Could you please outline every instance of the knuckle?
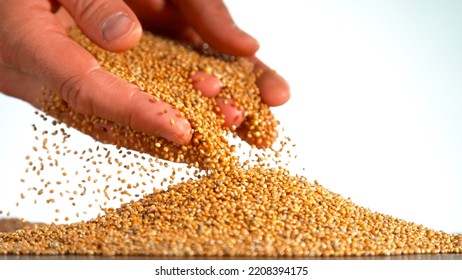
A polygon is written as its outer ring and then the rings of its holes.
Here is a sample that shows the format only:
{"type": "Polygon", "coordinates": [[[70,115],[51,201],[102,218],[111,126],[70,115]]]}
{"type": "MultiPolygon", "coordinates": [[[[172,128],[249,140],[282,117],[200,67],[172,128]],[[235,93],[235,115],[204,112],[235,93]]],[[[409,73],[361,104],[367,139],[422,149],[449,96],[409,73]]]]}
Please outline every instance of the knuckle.
{"type": "Polygon", "coordinates": [[[98,66],[81,75],[77,74],[70,75],[62,81],[59,90],[59,92],[64,101],[68,103],[72,110],[78,113],[92,115],[94,114],[94,101],[91,94],[85,86],[85,81],[91,80],[92,74],[100,67],[98,66]]]}
{"type": "Polygon", "coordinates": [[[106,11],[111,1],[91,0],[85,0],[81,1],[74,1],[72,9],[75,19],[80,22],[92,21],[96,18],[98,18],[102,11],[106,11]]]}
{"type": "Polygon", "coordinates": [[[80,77],[76,75],[72,75],[64,80],[61,85],[59,91],[64,101],[67,102],[71,109],[78,113],[87,114],[91,113],[88,111],[89,106],[87,105],[89,101],[84,92],[80,77]]]}
{"type": "Polygon", "coordinates": [[[123,121],[124,124],[129,126],[133,128],[136,127],[136,116],[138,112],[137,111],[136,104],[135,104],[139,93],[137,89],[133,87],[132,86],[132,90],[129,93],[127,98],[126,109],[125,117],[123,121]]]}

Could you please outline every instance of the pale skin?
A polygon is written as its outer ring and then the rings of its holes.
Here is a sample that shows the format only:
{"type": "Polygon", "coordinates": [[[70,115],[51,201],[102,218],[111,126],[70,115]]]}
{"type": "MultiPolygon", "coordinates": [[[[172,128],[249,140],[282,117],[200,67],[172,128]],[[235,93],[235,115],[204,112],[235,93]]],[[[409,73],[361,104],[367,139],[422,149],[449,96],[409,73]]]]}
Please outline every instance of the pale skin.
{"type": "MultiPolygon", "coordinates": [[[[190,125],[185,118],[176,117],[174,126],[170,125],[170,118],[160,118],[151,112],[162,111],[170,105],[163,102],[147,103],[149,94],[141,91],[130,83],[104,70],[90,54],[66,35],[66,31],[69,27],[77,25],[91,40],[104,49],[114,52],[121,52],[134,47],[141,37],[142,28],[177,39],[190,41],[194,43],[205,42],[218,51],[231,55],[248,57],[255,65],[255,70],[263,73],[257,81],[261,94],[262,101],[270,106],[278,106],[287,102],[290,96],[288,84],[284,79],[254,56],[259,47],[256,40],[236,26],[222,0],[58,0],[5,0],[0,2],[0,92],[21,99],[38,107],[41,96],[41,88],[45,85],[55,91],[78,113],[95,115],[111,122],[123,124],[146,133],[159,136],[179,144],[186,144],[191,140],[190,125]]],[[[207,97],[215,98],[221,89],[220,81],[212,75],[199,71],[191,79],[194,87],[207,97]]],[[[225,117],[225,126],[240,126],[245,112],[237,109],[232,100],[226,102],[217,98],[217,103],[225,117]]],[[[172,115],[176,115],[172,109],[172,115]]]]}

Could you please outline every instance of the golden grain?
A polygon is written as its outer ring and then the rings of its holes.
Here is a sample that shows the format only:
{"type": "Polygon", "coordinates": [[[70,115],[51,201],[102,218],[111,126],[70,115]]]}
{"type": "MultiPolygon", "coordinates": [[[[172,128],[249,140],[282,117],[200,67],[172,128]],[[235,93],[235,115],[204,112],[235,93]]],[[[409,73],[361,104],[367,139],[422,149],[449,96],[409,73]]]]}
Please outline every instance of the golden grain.
{"type": "MultiPolygon", "coordinates": [[[[321,186],[317,181],[310,183],[305,177],[292,174],[282,166],[271,168],[266,162],[271,154],[259,156],[241,162],[235,154],[238,147],[230,145],[224,135],[230,132],[257,147],[270,147],[277,137],[277,122],[266,105],[261,104],[251,63],[244,59],[221,56],[208,49],[208,55],[202,55],[185,45],[146,33],[137,47],[122,54],[105,52],[93,44],[76,29],[70,35],[96,57],[103,67],[133,83],[154,97],[147,102],[167,101],[191,122],[192,142],[180,147],[161,138],[144,134],[120,125],[111,128],[117,147],[125,146],[172,161],[183,162],[202,170],[186,171],[189,177],[163,191],[154,186],[153,191],[116,209],[110,208],[104,209],[104,214],[94,219],[71,224],[51,224],[0,233],[0,254],[77,254],[126,255],[278,257],[287,256],[347,256],[425,253],[462,253],[462,236],[449,234],[366,209],[321,186]],[[201,69],[220,78],[223,88],[220,97],[232,97],[240,108],[245,108],[247,115],[242,128],[237,130],[222,127],[223,121],[219,115],[214,99],[205,98],[190,86],[190,76],[201,69]]],[[[44,111],[83,131],[93,131],[92,126],[106,124],[104,120],[91,116],[84,116],[73,113],[64,101],[48,90],[49,101],[44,104],[44,111]]],[[[156,171],[152,158],[147,158],[151,168],[144,166],[136,171],[153,179],[156,171]]],[[[122,161],[115,157],[106,163],[116,168],[123,167],[128,170],[136,165],[123,165],[122,161]]],[[[127,196],[132,196],[127,190],[136,188],[139,183],[112,190],[127,196]]],[[[273,153],[278,158],[291,139],[281,140],[281,149],[273,153]]],[[[177,173],[174,168],[172,174],[159,184],[172,183],[177,173]]],[[[110,199],[108,183],[102,190],[106,199],[110,199]]],[[[132,152],[120,150],[119,157],[124,158],[132,152]]],[[[86,185],[78,185],[84,190],[80,195],[88,195],[86,185]]],[[[61,130],[65,141],[70,135],[61,130]]],[[[105,174],[106,182],[113,176],[105,174]]],[[[120,176],[118,182],[126,182],[120,176]]]]}

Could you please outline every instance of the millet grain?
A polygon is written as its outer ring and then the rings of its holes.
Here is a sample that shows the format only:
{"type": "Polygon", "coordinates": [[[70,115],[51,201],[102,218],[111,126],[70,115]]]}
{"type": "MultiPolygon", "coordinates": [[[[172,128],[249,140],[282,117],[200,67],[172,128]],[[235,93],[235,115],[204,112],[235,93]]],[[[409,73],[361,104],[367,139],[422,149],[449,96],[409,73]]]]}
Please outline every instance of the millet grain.
{"type": "MultiPolygon", "coordinates": [[[[241,162],[235,151],[236,147],[229,144],[223,134],[230,131],[223,127],[214,101],[203,97],[190,86],[190,76],[196,71],[202,70],[212,73],[219,78],[224,87],[222,95],[232,97],[248,112],[241,135],[246,140],[258,146],[269,147],[275,139],[277,123],[267,107],[260,103],[251,64],[245,60],[226,57],[218,58],[206,48],[207,56],[198,54],[192,47],[145,33],[138,47],[122,54],[107,53],[92,44],[75,29],[70,36],[88,49],[106,69],[128,80],[153,95],[153,100],[163,100],[170,103],[190,120],[193,128],[193,140],[187,146],[179,146],[157,137],[145,135],[119,125],[106,127],[106,121],[93,117],[75,114],[57,95],[49,91],[44,110],[66,123],[88,133],[102,126],[102,134],[109,132],[116,136],[117,145],[131,148],[170,160],[187,163],[191,166],[200,167],[205,173],[195,172],[192,177],[172,185],[176,170],[162,182],[170,184],[168,190],[154,188],[152,192],[117,208],[104,208],[104,214],[90,220],[69,224],[55,224],[0,233],[0,254],[54,254],[192,256],[245,256],[249,257],[314,256],[351,256],[429,253],[462,253],[462,236],[429,229],[417,224],[374,212],[328,190],[316,182],[310,183],[305,177],[292,174],[282,166],[270,167],[267,161],[269,152],[241,162]]],[[[135,165],[124,165],[123,158],[132,156],[130,151],[121,152],[117,155],[106,154],[106,161],[95,166],[113,165],[118,174],[105,174],[101,180],[122,176],[119,171],[136,169],[135,165]]],[[[157,168],[150,157],[136,170],[141,174],[155,173],[157,168]]],[[[91,162],[97,151],[91,150],[81,154],[82,159],[91,162]]],[[[109,185],[103,182],[99,191],[110,200],[109,185]]],[[[89,195],[85,186],[92,178],[88,178],[79,186],[81,195],[89,195]]],[[[112,191],[129,195],[133,186],[127,186],[112,191]]],[[[285,151],[289,140],[281,142],[281,149],[272,151],[277,155],[285,151]]],[[[44,148],[71,151],[67,147],[60,149],[45,143],[44,148]]],[[[37,194],[44,194],[42,187],[37,194]]]]}

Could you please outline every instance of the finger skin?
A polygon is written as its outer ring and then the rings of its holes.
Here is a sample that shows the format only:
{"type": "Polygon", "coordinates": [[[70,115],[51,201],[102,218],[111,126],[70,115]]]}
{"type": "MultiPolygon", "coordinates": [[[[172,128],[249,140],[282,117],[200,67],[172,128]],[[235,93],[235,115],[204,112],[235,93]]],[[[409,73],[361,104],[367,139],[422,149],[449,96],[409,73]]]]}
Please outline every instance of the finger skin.
{"type": "Polygon", "coordinates": [[[213,97],[217,96],[220,91],[222,87],[222,85],[219,79],[211,74],[202,71],[198,71],[192,75],[191,79],[194,89],[198,90],[199,91],[206,97],[213,97]]]}
{"type": "Polygon", "coordinates": [[[121,0],[60,0],[60,2],[76,22],[78,27],[94,42],[104,49],[115,52],[122,52],[135,46],[141,37],[142,33],[141,25],[133,11],[121,0]]]}
{"type": "Polygon", "coordinates": [[[1,65],[0,66],[0,92],[9,95],[9,96],[18,98],[27,102],[38,108],[40,105],[39,98],[40,100],[40,90],[43,84],[38,80],[30,76],[11,68],[1,65]]]}
{"type": "Polygon", "coordinates": [[[189,26],[176,6],[170,0],[127,0],[126,3],[134,12],[143,25],[143,28],[159,34],[164,34],[169,36],[173,36],[178,33],[180,33],[189,26]]]}
{"type": "Polygon", "coordinates": [[[126,0],[127,3],[139,17],[143,23],[144,27],[156,33],[165,34],[171,37],[190,41],[196,43],[207,43],[217,50],[224,53],[237,56],[247,56],[252,55],[259,49],[259,42],[237,27],[222,0],[180,0],[176,1],[156,0],[126,0]]]}
{"type": "Polygon", "coordinates": [[[4,17],[0,24],[8,23],[10,28],[0,28],[0,37],[9,39],[2,41],[1,61],[7,66],[41,81],[61,96],[76,113],[94,115],[107,120],[129,126],[137,130],[153,135],[158,135],[179,144],[186,144],[191,138],[189,122],[184,118],[179,117],[179,111],[171,109],[167,114],[163,113],[165,108],[172,108],[164,102],[153,102],[152,96],[147,93],[142,92],[130,83],[102,69],[91,55],[75,42],[68,38],[59,22],[49,10],[49,6],[43,5],[36,5],[31,2],[19,0],[3,7],[2,15],[11,17],[15,15],[12,11],[19,9],[24,9],[23,17],[28,20],[24,22],[4,17]],[[171,118],[176,122],[174,126],[170,125],[171,118]],[[5,54],[5,49],[10,51],[5,54]]]}
{"type": "Polygon", "coordinates": [[[216,101],[217,104],[220,109],[220,113],[224,115],[224,125],[231,128],[235,128],[241,125],[245,118],[245,111],[238,108],[237,105],[234,100],[229,98],[218,97],[217,96],[216,101]]]}
{"type": "Polygon", "coordinates": [[[257,58],[255,56],[247,57],[254,65],[254,71],[258,76],[256,83],[260,91],[262,102],[268,105],[273,107],[282,105],[286,103],[290,98],[290,89],[289,85],[286,80],[282,77],[275,71],[271,69],[265,64],[257,58]]]}
{"type": "Polygon", "coordinates": [[[232,55],[239,56],[248,56],[252,55],[258,50],[259,46],[257,40],[238,28],[235,24],[227,8],[221,0],[180,0],[174,2],[178,7],[186,21],[194,28],[203,40],[218,51],[232,55]]]}
{"type": "Polygon", "coordinates": [[[288,84],[285,79],[272,70],[265,71],[257,80],[256,83],[260,90],[262,102],[268,105],[273,107],[282,105],[286,103],[290,98],[290,89],[288,84]]]}

